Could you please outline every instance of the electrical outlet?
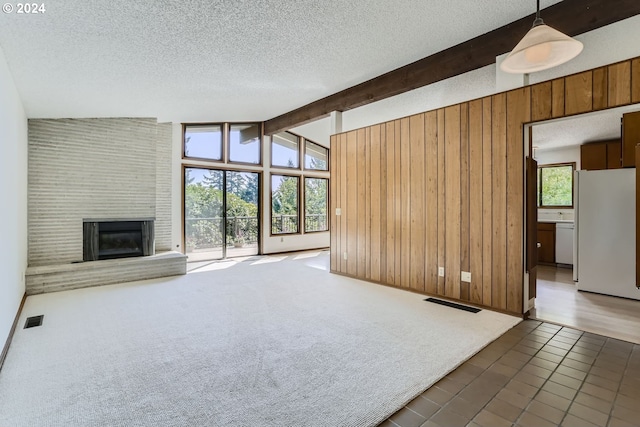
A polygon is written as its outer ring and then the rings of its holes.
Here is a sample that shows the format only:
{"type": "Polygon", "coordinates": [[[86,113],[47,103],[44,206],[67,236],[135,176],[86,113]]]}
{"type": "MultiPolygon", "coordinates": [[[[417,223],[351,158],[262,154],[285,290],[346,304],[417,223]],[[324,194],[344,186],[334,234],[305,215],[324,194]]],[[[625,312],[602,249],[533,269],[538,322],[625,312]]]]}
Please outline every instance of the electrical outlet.
{"type": "Polygon", "coordinates": [[[469,272],[461,272],[461,281],[466,282],[471,282],[471,273],[469,272]]]}
{"type": "Polygon", "coordinates": [[[341,214],[341,208],[336,208],[335,211],[336,216],[340,216],[341,214]]]}
{"type": "Polygon", "coordinates": [[[438,270],[438,274],[440,277],[444,277],[445,275],[445,271],[444,267],[439,267],[438,270]]]}
{"type": "Polygon", "coordinates": [[[344,252],[343,255],[343,259],[346,260],[347,260],[347,252],[344,252]]]}
{"type": "Polygon", "coordinates": [[[284,238],[282,236],[281,238],[281,242],[284,242],[284,238]]]}

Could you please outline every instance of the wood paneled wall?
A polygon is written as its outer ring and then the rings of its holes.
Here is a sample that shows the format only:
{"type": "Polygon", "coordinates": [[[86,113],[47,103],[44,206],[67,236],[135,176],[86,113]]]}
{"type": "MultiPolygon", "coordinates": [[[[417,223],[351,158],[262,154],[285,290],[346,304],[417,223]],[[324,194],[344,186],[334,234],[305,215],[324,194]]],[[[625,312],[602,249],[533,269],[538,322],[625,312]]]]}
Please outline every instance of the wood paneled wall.
{"type": "Polygon", "coordinates": [[[331,136],[331,270],[337,273],[433,295],[439,295],[516,314],[523,314],[525,207],[523,124],[640,102],[640,57],[596,69],[428,112],[331,136]],[[460,272],[471,272],[471,282],[462,282],[460,272]],[[445,277],[438,276],[438,267],[445,267],[445,277]]]}

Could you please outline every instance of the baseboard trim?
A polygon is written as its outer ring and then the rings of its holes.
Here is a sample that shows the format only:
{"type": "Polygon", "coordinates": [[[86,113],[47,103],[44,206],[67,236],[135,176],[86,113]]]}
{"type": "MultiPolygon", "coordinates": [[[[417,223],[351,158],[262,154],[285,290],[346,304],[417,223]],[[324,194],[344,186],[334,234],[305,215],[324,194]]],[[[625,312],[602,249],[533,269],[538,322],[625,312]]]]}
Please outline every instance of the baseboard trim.
{"type": "Polygon", "coordinates": [[[13,337],[23,308],[26,300],[27,295],[25,291],[22,299],[14,320],[13,324],[8,336],[5,344],[3,348],[2,353],[0,353],[0,371],[2,368],[5,360],[13,337]]]}

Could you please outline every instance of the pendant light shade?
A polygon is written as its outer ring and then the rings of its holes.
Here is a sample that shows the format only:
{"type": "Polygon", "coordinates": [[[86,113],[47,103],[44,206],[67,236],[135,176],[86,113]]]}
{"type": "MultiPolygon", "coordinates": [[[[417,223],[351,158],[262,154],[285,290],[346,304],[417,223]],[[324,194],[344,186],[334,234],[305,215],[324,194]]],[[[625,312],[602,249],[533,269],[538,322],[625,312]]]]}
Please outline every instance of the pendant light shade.
{"type": "Polygon", "coordinates": [[[576,40],[546,25],[539,16],[539,0],[538,1],[537,17],[531,29],[504,60],[499,67],[504,71],[510,73],[530,73],[548,69],[566,62],[576,57],[583,49],[583,44],[576,40]]]}

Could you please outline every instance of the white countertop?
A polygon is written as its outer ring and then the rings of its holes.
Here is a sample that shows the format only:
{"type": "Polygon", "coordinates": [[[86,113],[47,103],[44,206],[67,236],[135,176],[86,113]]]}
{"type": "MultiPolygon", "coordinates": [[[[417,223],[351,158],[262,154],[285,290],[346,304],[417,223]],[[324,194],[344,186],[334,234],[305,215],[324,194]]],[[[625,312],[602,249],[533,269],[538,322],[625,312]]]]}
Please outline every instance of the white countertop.
{"type": "Polygon", "coordinates": [[[563,220],[545,219],[538,219],[538,222],[545,223],[574,223],[574,220],[563,220]]]}

